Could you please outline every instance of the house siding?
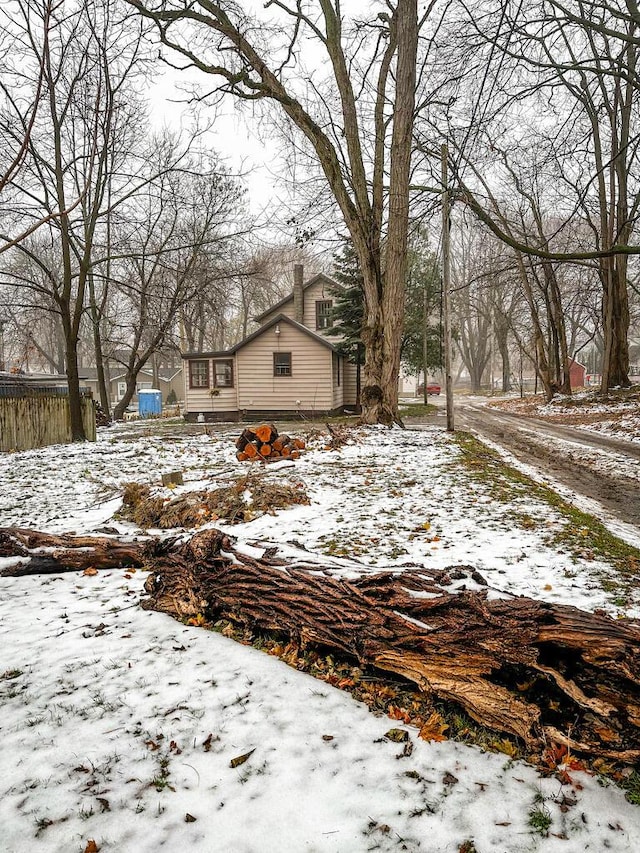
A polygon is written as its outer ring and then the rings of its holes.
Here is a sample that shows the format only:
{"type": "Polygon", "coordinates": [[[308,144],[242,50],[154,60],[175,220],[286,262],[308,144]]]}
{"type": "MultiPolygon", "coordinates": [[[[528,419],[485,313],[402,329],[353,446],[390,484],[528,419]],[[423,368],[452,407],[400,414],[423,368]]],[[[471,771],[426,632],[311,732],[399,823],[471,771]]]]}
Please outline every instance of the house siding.
{"type": "Polygon", "coordinates": [[[322,335],[325,330],[316,330],[316,310],[315,303],[319,300],[335,299],[330,292],[330,283],[324,279],[320,279],[304,291],[304,303],[303,324],[310,329],[322,335]]]}
{"type": "MultiPolygon", "coordinates": [[[[183,372],[184,380],[184,390],[185,414],[209,413],[213,412],[223,413],[236,412],[238,407],[237,394],[236,364],[234,359],[234,386],[216,388],[217,394],[212,394],[213,388],[189,388],[189,373],[188,360],[186,360],[183,372]]],[[[210,382],[213,382],[213,359],[208,359],[210,382]]]]}
{"type": "Polygon", "coordinates": [[[272,321],[276,316],[283,315],[294,321],[294,313],[293,300],[291,300],[283,306],[271,312],[261,321],[261,325],[266,325],[272,321]]]}
{"type": "Polygon", "coordinates": [[[283,322],[279,327],[281,333],[277,335],[273,326],[236,352],[236,369],[238,393],[238,408],[248,411],[326,411],[334,409],[332,387],[332,351],[299,330],[283,322]],[[278,352],[292,352],[292,376],[274,377],[273,354],[278,352]]]}
{"type": "Polygon", "coordinates": [[[350,406],[355,406],[357,398],[357,365],[343,358],[343,405],[350,406]]]}
{"type": "Polygon", "coordinates": [[[193,389],[185,388],[185,413],[198,413],[217,412],[224,413],[236,411],[238,407],[237,402],[237,395],[236,388],[215,389],[221,392],[217,395],[211,395],[211,389],[193,389]]]}

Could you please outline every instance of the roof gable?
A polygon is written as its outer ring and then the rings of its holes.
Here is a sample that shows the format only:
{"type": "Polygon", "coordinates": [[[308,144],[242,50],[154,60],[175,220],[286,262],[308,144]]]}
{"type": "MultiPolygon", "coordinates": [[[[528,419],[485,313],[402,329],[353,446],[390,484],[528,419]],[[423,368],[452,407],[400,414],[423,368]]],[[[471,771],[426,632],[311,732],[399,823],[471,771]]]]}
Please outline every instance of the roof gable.
{"type": "MultiPolygon", "coordinates": [[[[342,287],[339,283],[324,273],[320,273],[303,283],[303,292],[319,282],[323,282],[327,286],[338,288],[342,287]]],[[[274,312],[280,309],[293,300],[293,290],[291,293],[253,319],[259,323],[265,318],[274,312]]]]}
{"type": "Polygon", "coordinates": [[[281,323],[285,323],[298,330],[306,335],[319,344],[333,352],[338,353],[338,349],[324,337],[305,326],[295,321],[284,314],[280,313],[270,321],[234,346],[229,352],[234,354],[246,345],[259,337],[277,324],[281,323]]]}

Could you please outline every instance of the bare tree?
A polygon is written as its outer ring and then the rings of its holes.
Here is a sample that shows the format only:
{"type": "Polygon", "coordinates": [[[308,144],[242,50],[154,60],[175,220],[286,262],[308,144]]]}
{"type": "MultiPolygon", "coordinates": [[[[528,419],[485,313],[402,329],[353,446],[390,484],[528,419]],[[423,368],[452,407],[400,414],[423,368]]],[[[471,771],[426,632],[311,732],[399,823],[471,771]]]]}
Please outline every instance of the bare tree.
{"type": "MultiPolygon", "coordinates": [[[[640,183],[636,178],[640,126],[637,117],[640,79],[637,72],[638,15],[630,5],[573,0],[545,3],[533,0],[474,8],[466,17],[468,27],[457,25],[465,34],[469,49],[485,55],[486,63],[479,99],[466,126],[460,121],[465,105],[449,107],[449,129],[459,142],[457,174],[461,201],[470,206],[490,230],[524,257],[537,257],[542,263],[538,272],[547,278],[549,294],[555,299],[557,262],[593,261],[599,272],[602,290],[602,326],[604,339],[602,387],[628,384],[628,258],[639,253],[636,224],[638,216],[640,183]],[[496,161],[491,162],[491,150],[480,145],[484,157],[477,159],[480,123],[493,126],[492,141],[526,159],[532,138],[539,152],[536,164],[543,182],[545,203],[565,224],[543,239],[534,217],[530,231],[517,228],[496,184],[496,161]],[[475,160],[485,177],[483,186],[466,173],[464,164],[475,160]],[[494,200],[501,202],[504,218],[495,214],[494,200]],[[569,240],[569,226],[573,226],[579,239],[569,240]],[[485,192],[487,182],[493,186],[492,201],[485,192]],[[588,223],[589,239],[581,224],[588,223]]],[[[556,315],[556,326],[560,326],[561,313],[556,315]]]]}
{"type": "Polygon", "coordinates": [[[242,219],[241,191],[237,183],[226,175],[214,162],[201,161],[183,162],[180,172],[168,172],[149,184],[145,193],[138,192],[127,209],[127,234],[122,241],[122,253],[118,263],[117,302],[120,334],[119,349],[128,353],[124,361],[126,390],[114,409],[114,418],[120,419],[136,391],[138,373],[174,332],[179,311],[202,291],[209,292],[217,280],[226,280],[229,276],[231,248],[241,229],[232,225],[242,219]]]}
{"type": "MultiPolygon", "coordinates": [[[[52,0],[43,0],[38,4],[34,4],[33,11],[36,22],[30,33],[31,39],[36,39],[41,45],[40,55],[35,57],[35,64],[28,63],[25,69],[25,54],[16,48],[16,39],[20,43],[24,35],[14,23],[14,15],[18,10],[15,3],[5,6],[0,12],[0,193],[15,180],[26,157],[42,96],[45,77],[45,65],[44,58],[47,54],[53,4],[52,0]]],[[[30,224],[28,230],[0,245],[0,253],[7,250],[18,241],[29,235],[40,222],[30,224]]]]}
{"type": "Polygon", "coordinates": [[[365,309],[363,335],[366,351],[362,395],[363,421],[391,423],[398,420],[397,394],[406,274],[410,167],[415,96],[418,20],[416,0],[396,0],[365,21],[347,21],[338,0],[320,0],[317,5],[274,0],[267,7],[280,15],[276,22],[253,20],[239,5],[201,0],[187,4],[172,0],[156,2],[128,1],[143,14],[156,22],[162,43],[200,70],[219,79],[221,88],[236,97],[275,104],[310,147],[349,231],[362,268],[365,309]],[[313,61],[322,76],[291,70],[306,39],[313,41],[325,56],[313,61]]]}
{"type": "Polygon", "coordinates": [[[97,234],[105,211],[105,196],[116,128],[132,120],[135,98],[128,84],[140,63],[141,27],[116,17],[112,0],[83,4],[72,10],[60,5],[52,9],[47,40],[43,45],[34,32],[34,15],[38,10],[38,0],[28,0],[16,5],[22,16],[20,20],[27,57],[43,67],[45,96],[31,134],[19,181],[14,181],[12,188],[16,214],[38,224],[37,239],[22,238],[12,251],[28,258],[42,271],[41,283],[21,283],[50,297],[52,309],[58,314],[65,338],[65,366],[68,380],[72,439],[85,439],[81,408],[77,352],[97,234]]]}

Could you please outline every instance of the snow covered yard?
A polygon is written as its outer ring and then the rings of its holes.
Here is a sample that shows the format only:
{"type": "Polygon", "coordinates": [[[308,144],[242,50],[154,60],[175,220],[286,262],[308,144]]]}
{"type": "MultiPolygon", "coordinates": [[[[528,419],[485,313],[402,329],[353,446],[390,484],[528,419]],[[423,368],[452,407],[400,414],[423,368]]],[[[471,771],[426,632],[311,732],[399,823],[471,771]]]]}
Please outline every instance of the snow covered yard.
{"type": "MultiPolygon", "coordinates": [[[[3,768],[0,790],[1,848],[8,851],[207,851],[330,851],[401,850],[452,853],[536,851],[634,851],[640,847],[640,809],[625,800],[622,791],[582,772],[569,772],[574,784],[562,784],[507,756],[452,742],[426,743],[408,726],[412,752],[383,736],[398,723],[375,715],[343,693],[249,647],[138,607],[144,578],[141,572],[110,571],[93,576],[78,574],[0,580],[0,683],[3,768]]],[[[478,568],[497,594],[523,594],[638,617],[638,599],[629,594],[623,604],[603,580],[616,574],[603,560],[554,545],[552,538],[568,523],[561,513],[518,484],[498,498],[494,484],[471,476],[461,464],[461,449],[449,435],[435,430],[371,430],[339,452],[310,451],[294,464],[273,465],[268,476],[305,484],[311,503],[230,527],[216,523],[249,549],[276,545],[285,556],[316,559],[342,577],[409,563],[436,568],[462,563],[478,568]]],[[[245,472],[228,435],[184,428],[175,424],[129,424],[102,432],[96,445],[62,446],[0,457],[0,523],[60,532],[88,532],[108,525],[124,534],[135,533],[131,524],[115,518],[124,481],[158,483],[162,471],[183,469],[186,483],[173,493],[221,484],[245,472]]]]}
{"type": "Polygon", "coordinates": [[[542,396],[532,396],[500,400],[490,403],[502,409],[530,417],[540,418],[584,430],[591,431],[623,441],[640,442],[640,392],[637,387],[627,390],[614,390],[604,400],[592,391],[575,392],[569,397],[557,395],[547,404],[542,396]]]}

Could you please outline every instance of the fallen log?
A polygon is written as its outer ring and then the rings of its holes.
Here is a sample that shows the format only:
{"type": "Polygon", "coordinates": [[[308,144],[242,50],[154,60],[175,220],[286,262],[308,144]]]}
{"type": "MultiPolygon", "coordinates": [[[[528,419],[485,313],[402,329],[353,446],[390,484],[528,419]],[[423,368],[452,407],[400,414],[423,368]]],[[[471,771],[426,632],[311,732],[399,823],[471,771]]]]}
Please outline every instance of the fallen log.
{"type": "Polygon", "coordinates": [[[278,633],[302,647],[313,646],[342,654],[363,665],[406,678],[424,692],[460,705],[470,717],[488,728],[514,735],[530,746],[548,739],[584,753],[635,763],[640,757],[640,624],[523,597],[489,600],[485,591],[451,593],[445,588],[451,577],[422,569],[345,581],[320,573],[317,566],[305,570],[253,559],[236,550],[229,539],[219,531],[207,529],[183,544],[159,545],[146,586],[149,597],[142,606],[183,618],[201,615],[212,622],[222,617],[255,630],[278,633]]]}
{"type": "Polygon", "coordinates": [[[19,528],[0,528],[0,557],[19,557],[20,562],[0,571],[0,577],[15,577],[40,574],[49,574],[82,570],[91,568],[96,570],[129,567],[137,568],[146,565],[145,544],[137,542],[126,543],[106,537],[57,535],[19,528]]]}
{"type": "MultiPolygon", "coordinates": [[[[362,668],[386,672],[412,682],[424,695],[454,703],[483,726],[521,738],[527,749],[540,751],[550,741],[587,755],[635,764],[640,758],[640,623],[523,597],[489,598],[486,590],[450,592],[452,572],[413,568],[346,581],[331,576],[319,566],[290,566],[269,553],[259,560],[242,553],[224,533],[208,528],[188,540],[170,539],[128,544],[95,537],[62,537],[31,531],[0,528],[0,556],[54,559],[59,571],[134,565],[152,570],[145,584],[148,597],[141,606],[183,619],[202,617],[210,623],[223,618],[248,629],[282,637],[301,648],[316,648],[356,662],[362,668]]],[[[456,567],[457,574],[483,580],[469,567],[456,567]]],[[[10,567],[1,575],[26,574],[24,567],[10,567]]]]}

